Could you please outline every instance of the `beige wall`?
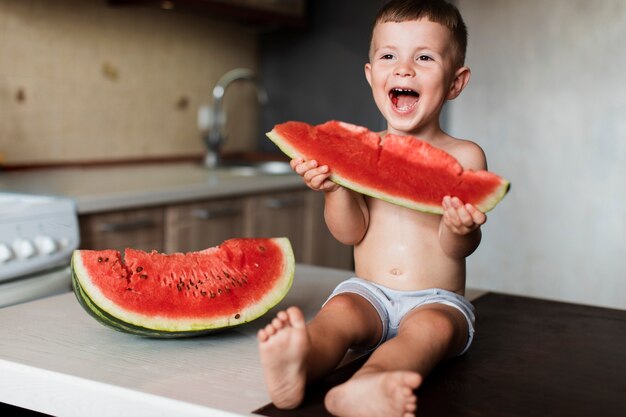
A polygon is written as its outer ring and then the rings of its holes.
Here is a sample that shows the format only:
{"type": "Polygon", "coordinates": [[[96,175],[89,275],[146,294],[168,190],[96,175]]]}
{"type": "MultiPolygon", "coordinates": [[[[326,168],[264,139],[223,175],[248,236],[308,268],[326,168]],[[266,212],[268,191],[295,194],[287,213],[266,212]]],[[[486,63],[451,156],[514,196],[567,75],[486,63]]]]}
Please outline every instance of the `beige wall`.
{"type": "MultiPolygon", "coordinates": [[[[7,164],[66,162],[189,155],[203,152],[197,121],[197,108],[203,104],[212,104],[211,91],[218,78],[227,70],[237,67],[258,68],[257,35],[224,18],[139,7],[111,8],[102,0],[0,0],[0,151],[7,164]]],[[[259,135],[254,87],[242,83],[230,87],[224,101],[229,113],[230,136],[226,150],[245,150],[254,147],[259,135]]]]}
{"type": "Polygon", "coordinates": [[[468,64],[472,69],[472,78],[467,88],[451,106],[450,125],[452,134],[476,140],[486,149],[490,169],[508,178],[512,184],[511,192],[489,216],[481,246],[469,260],[468,284],[475,287],[597,305],[626,309],[626,291],[623,286],[626,273],[626,86],[623,73],[626,66],[626,2],[622,0],[550,0],[462,0],[457,2],[466,20],[469,32],[468,64]]]}

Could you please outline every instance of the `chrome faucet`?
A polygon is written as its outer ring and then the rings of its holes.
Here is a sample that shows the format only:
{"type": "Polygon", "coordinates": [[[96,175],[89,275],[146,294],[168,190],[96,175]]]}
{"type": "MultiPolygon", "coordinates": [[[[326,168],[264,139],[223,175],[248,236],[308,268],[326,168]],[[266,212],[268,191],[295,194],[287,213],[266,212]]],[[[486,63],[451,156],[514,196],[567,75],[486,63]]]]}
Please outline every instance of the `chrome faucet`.
{"type": "Polygon", "coordinates": [[[225,131],[226,119],[226,115],[223,109],[223,100],[227,87],[232,83],[240,80],[253,82],[256,86],[258,99],[260,104],[265,104],[267,101],[267,93],[259,84],[256,76],[251,70],[243,68],[237,68],[227,72],[221,76],[213,90],[213,109],[212,126],[204,136],[203,139],[207,148],[207,153],[205,156],[205,165],[208,167],[215,167],[219,165],[221,160],[221,148],[225,142],[227,136],[225,131]]]}

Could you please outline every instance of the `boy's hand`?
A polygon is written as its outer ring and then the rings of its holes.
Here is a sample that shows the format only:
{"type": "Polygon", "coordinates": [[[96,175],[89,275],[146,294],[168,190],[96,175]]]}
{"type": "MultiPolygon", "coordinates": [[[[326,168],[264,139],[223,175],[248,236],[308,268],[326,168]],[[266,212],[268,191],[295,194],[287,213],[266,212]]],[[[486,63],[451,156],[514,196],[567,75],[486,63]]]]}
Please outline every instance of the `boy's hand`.
{"type": "Polygon", "coordinates": [[[467,235],[475,230],[485,223],[487,219],[486,215],[470,204],[464,204],[459,198],[455,197],[445,196],[442,203],[444,209],[443,218],[444,224],[454,233],[458,235],[467,235]]]}
{"type": "Polygon", "coordinates": [[[330,172],[329,168],[325,165],[319,166],[316,160],[305,161],[300,158],[295,158],[290,161],[290,164],[293,170],[303,178],[306,185],[313,190],[318,191],[326,191],[328,192],[337,190],[340,186],[329,180],[330,172]]]}

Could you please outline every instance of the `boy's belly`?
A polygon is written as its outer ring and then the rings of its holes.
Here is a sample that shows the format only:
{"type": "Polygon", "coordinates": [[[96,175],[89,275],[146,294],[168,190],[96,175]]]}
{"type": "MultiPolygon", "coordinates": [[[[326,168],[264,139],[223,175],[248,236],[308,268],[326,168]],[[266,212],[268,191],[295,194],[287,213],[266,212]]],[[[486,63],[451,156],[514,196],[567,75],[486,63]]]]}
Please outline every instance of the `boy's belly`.
{"type": "Polygon", "coordinates": [[[403,290],[418,290],[430,288],[440,288],[463,294],[465,285],[465,259],[451,259],[441,248],[438,235],[440,216],[421,213],[391,205],[389,203],[369,200],[368,203],[370,211],[370,222],[366,236],[355,248],[355,260],[356,274],[361,277],[391,288],[403,290]]]}
{"type": "Polygon", "coordinates": [[[355,251],[355,267],[357,276],[385,286],[389,288],[404,290],[419,290],[431,288],[439,288],[458,293],[463,295],[465,284],[465,261],[452,262],[448,259],[442,259],[426,251],[416,252],[412,255],[401,256],[397,253],[383,249],[373,251],[363,250],[365,247],[359,246],[355,251]]]}

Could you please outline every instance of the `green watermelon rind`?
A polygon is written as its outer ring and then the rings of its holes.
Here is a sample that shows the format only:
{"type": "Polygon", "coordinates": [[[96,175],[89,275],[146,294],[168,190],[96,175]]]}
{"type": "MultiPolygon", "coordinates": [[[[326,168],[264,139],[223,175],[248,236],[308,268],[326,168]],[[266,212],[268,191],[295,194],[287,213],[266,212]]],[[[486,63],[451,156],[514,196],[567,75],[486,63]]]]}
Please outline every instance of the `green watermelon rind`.
{"type": "MultiPolygon", "coordinates": [[[[412,200],[403,198],[364,186],[358,183],[336,173],[331,172],[329,179],[335,183],[357,192],[411,209],[434,214],[443,214],[443,208],[441,204],[435,205],[416,202],[412,200]]],[[[503,179],[501,185],[495,189],[492,193],[483,198],[481,202],[475,205],[479,210],[485,213],[493,209],[504,197],[508,192],[510,188],[510,182],[503,179]]],[[[273,130],[265,134],[269,139],[278,146],[281,151],[291,158],[298,158],[307,159],[307,156],[301,154],[286,140],[277,131],[273,130]]]]}
{"type": "Polygon", "coordinates": [[[89,284],[88,274],[83,265],[79,255],[80,251],[75,251],[71,260],[71,267],[74,292],[81,306],[94,318],[103,325],[119,331],[140,336],[163,338],[192,337],[212,333],[251,322],[262,316],[275,306],[285,297],[292,285],[295,272],[295,259],[291,245],[288,238],[272,238],[271,240],[279,246],[284,257],[284,269],[282,275],[277,279],[274,288],[255,304],[240,311],[238,320],[230,316],[217,319],[213,318],[205,320],[191,319],[170,319],[162,317],[158,318],[130,312],[118,306],[102,294],[100,290],[94,286],[89,284]]]}
{"type": "Polygon", "coordinates": [[[88,296],[81,287],[75,274],[72,274],[74,292],[80,304],[92,317],[105,326],[114,330],[139,336],[155,338],[175,338],[199,336],[220,331],[220,329],[209,329],[205,331],[189,331],[171,332],[151,329],[144,327],[137,326],[124,322],[109,314],[105,311],[99,308],[88,296]]]}

